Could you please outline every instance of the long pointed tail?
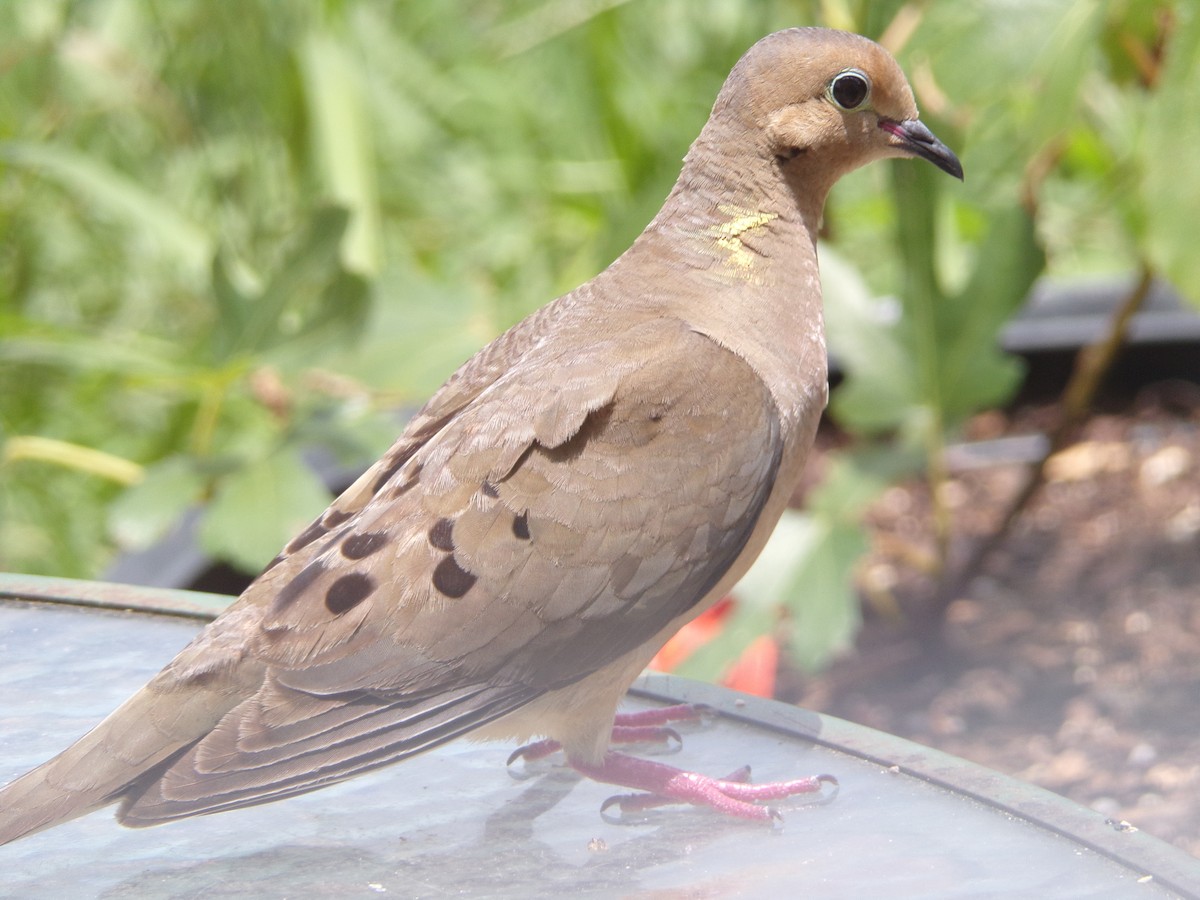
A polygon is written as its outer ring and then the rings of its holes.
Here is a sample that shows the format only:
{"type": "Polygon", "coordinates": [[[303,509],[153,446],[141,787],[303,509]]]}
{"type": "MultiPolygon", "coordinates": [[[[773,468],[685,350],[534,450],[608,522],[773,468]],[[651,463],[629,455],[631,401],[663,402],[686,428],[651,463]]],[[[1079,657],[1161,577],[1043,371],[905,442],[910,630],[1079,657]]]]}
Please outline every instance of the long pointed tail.
{"type": "Polygon", "coordinates": [[[11,782],[0,793],[0,844],[5,844],[82,815],[107,804],[111,798],[109,793],[99,788],[86,794],[58,785],[61,775],[60,756],[11,782]]]}
{"type": "Polygon", "coordinates": [[[57,756],[0,789],[0,846],[114,803],[145,779],[153,780],[162,767],[208,731],[230,703],[206,692],[197,692],[188,697],[178,694],[168,698],[148,686],[139,691],[98,725],[57,756]],[[164,699],[174,707],[169,717],[163,717],[164,699]]]}

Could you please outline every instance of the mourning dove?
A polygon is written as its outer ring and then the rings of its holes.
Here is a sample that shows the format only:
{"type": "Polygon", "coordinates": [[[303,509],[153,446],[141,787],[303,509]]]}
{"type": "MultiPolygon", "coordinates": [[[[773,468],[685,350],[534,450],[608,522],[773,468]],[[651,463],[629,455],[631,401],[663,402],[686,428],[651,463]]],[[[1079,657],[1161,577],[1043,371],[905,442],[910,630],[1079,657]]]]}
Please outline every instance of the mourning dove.
{"type": "Polygon", "coordinates": [[[733,68],[662,209],[628,251],[593,280],[544,307],[486,346],[447,380],[384,456],[283,551],[234,603],[143,688],[68,750],[0,790],[0,844],[115,802],[123,825],[144,826],[281,799],[353,777],[463,736],[522,741],[546,737],[582,773],[670,800],[704,803],[749,819],[774,814],[757,802],[819,787],[819,779],[758,786],[686,773],[610,750],[614,713],[628,686],[669,637],[728,591],[759,553],[794,491],[827,398],[826,357],[815,241],[826,195],[839,176],[884,157],[921,157],[961,179],[959,160],[919,120],[912,93],[897,63],[882,47],[856,34],[800,27],[762,38],[733,68]]]}

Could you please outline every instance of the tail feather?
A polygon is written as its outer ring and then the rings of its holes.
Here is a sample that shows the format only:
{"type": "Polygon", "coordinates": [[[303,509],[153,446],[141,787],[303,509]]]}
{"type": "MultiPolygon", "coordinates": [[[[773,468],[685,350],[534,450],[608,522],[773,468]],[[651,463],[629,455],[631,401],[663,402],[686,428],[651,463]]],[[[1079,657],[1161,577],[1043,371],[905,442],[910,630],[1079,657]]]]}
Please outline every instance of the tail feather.
{"type": "Polygon", "coordinates": [[[237,693],[190,689],[167,692],[148,685],[76,743],[51,760],[0,790],[0,844],[8,843],[119,801],[118,821],[132,828],[269,802],[318,789],[440,745],[476,727],[506,715],[530,700],[530,690],[519,686],[467,685],[449,694],[437,691],[391,699],[356,692],[332,698],[281,690],[269,678],[258,693],[237,703],[237,693]],[[281,723],[274,727],[264,715],[263,700],[281,723]]]}
{"type": "Polygon", "coordinates": [[[239,707],[214,732],[161,767],[154,777],[138,784],[126,794],[116,817],[127,827],[145,827],[198,815],[204,815],[271,802],[322,788],[392,764],[445,743],[481,725],[501,717],[528,701],[527,691],[517,688],[490,687],[470,691],[452,704],[437,696],[422,704],[380,702],[371,716],[357,716],[343,725],[323,733],[324,745],[315,748],[307,742],[285,743],[264,761],[255,753],[218,754],[223,765],[217,770],[205,765],[205,750],[211,741],[220,741],[224,732],[240,731],[239,707]]]}
{"type": "Polygon", "coordinates": [[[107,804],[110,798],[100,791],[84,796],[77,792],[53,786],[48,780],[57,773],[56,758],[13,781],[0,791],[0,844],[5,844],[90,812],[107,804]]]}
{"type": "Polygon", "coordinates": [[[212,728],[230,703],[208,692],[196,691],[167,697],[149,687],[141,690],[66,750],[0,789],[0,846],[84,815],[121,799],[141,784],[154,781],[169,764],[212,728]],[[164,705],[172,708],[166,728],[161,721],[164,705]]]}

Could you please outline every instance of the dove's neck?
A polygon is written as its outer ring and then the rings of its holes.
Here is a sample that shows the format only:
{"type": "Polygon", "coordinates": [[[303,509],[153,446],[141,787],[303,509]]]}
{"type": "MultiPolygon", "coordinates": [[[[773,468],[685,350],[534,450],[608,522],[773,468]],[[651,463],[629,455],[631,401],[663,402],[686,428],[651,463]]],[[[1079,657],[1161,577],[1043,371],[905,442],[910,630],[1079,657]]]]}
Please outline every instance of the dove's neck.
{"type": "Polygon", "coordinates": [[[814,246],[830,185],[814,171],[806,179],[804,170],[782,164],[762,147],[763,136],[748,132],[735,140],[722,128],[714,138],[707,127],[689,150],[678,180],[656,221],[666,222],[706,217],[722,225],[728,218],[727,207],[754,209],[789,229],[778,229],[781,240],[792,243],[796,236],[791,229],[803,228],[814,246]]]}
{"type": "Polygon", "coordinates": [[[691,282],[700,281],[705,287],[702,295],[712,297],[714,284],[725,284],[743,294],[786,291],[790,288],[807,288],[817,272],[816,238],[828,187],[821,178],[808,178],[794,166],[784,165],[755,143],[763,138],[748,131],[734,139],[729,128],[713,128],[711,121],[687,154],[680,177],[660,211],[628,254],[641,266],[667,266],[691,282]]]}
{"type": "Polygon", "coordinates": [[[738,144],[728,141],[705,145],[703,133],[687,156],[680,178],[661,210],[630,250],[601,277],[624,297],[636,297],[650,314],[676,317],[742,356],[751,364],[774,395],[786,419],[808,425],[824,405],[826,394],[826,361],[816,234],[826,190],[803,192],[788,183],[781,166],[767,155],[737,152],[738,144]]]}

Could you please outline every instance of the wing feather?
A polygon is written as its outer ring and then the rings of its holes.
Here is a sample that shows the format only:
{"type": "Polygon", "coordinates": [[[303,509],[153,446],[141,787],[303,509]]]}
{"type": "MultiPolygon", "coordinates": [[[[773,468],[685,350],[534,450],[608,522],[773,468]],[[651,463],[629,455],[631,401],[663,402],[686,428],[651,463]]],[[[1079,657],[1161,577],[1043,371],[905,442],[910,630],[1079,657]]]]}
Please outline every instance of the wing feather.
{"type": "Polygon", "coordinates": [[[315,789],[422,751],[499,718],[550,691],[575,683],[633,650],[696,607],[740,555],[770,494],[782,449],[778,412],[765,386],[745,361],[680,322],[656,320],[591,350],[564,368],[553,347],[533,347],[523,366],[500,376],[418,447],[368,504],[298,550],[285,579],[275,581],[249,654],[266,675],[258,691],[229,710],[209,733],[136,786],[119,813],[125,824],[145,824],[257,803],[315,789]],[[547,370],[568,373],[556,384],[538,384],[547,370]]]}

